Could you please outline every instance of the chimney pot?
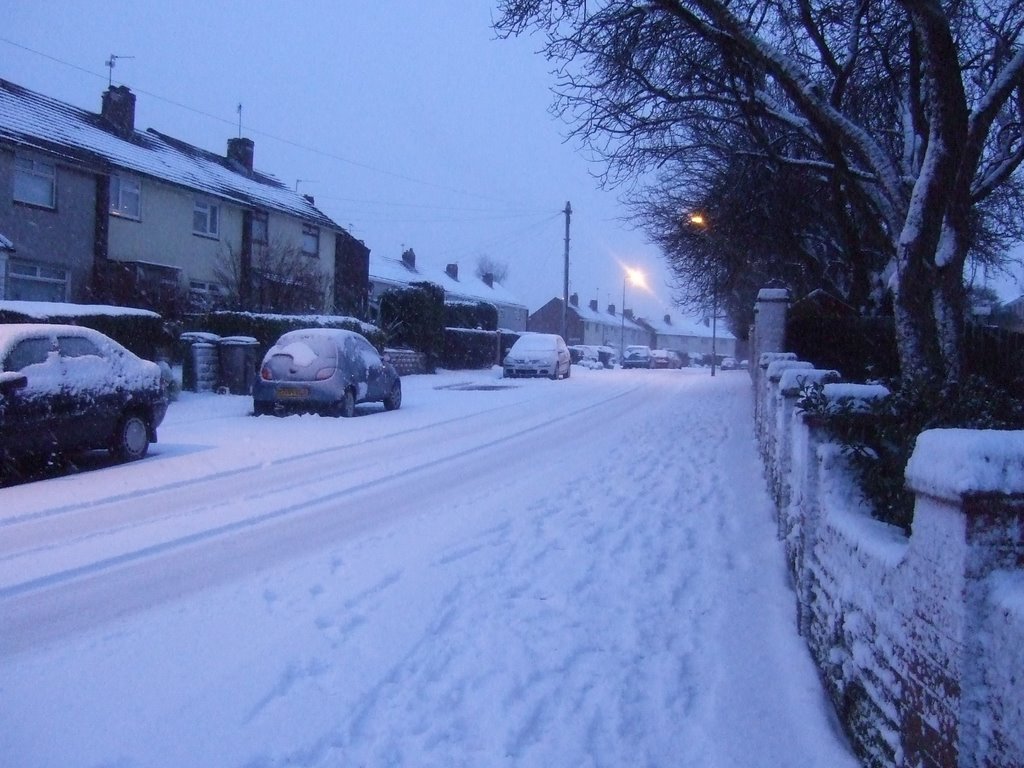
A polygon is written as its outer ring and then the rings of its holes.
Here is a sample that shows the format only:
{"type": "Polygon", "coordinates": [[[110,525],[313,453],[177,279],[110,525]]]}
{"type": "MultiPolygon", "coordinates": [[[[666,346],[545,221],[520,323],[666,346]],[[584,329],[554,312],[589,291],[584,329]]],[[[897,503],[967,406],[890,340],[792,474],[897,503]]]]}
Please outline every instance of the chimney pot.
{"type": "Polygon", "coordinates": [[[608,307],[608,314],[615,316],[616,314],[616,306],[613,304],[609,304],[608,307]]]}
{"type": "Polygon", "coordinates": [[[313,195],[307,194],[303,194],[303,198],[311,205],[315,205],[315,199],[313,195]]]}
{"type": "Polygon", "coordinates": [[[453,280],[458,281],[458,267],[457,263],[448,263],[445,270],[447,275],[453,280]]]}
{"type": "Polygon", "coordinates": [[[597,312],[598,310],[598,300],[596,299],[591,299],[589,303],[589,306],[592,311],[597,312]]]}
{"type": "Polygon", "coordinates": [[[579,307],[579,298],[577,293],[572,293],[569,298],[569,302],[571,306],[575,307],[579,307]]]}
{"type": "Polygon", "coordinates": [[[671,319],[669,314],[665,314],[664,317],[664,321],[666,325],[671,325],[671,319]]]}

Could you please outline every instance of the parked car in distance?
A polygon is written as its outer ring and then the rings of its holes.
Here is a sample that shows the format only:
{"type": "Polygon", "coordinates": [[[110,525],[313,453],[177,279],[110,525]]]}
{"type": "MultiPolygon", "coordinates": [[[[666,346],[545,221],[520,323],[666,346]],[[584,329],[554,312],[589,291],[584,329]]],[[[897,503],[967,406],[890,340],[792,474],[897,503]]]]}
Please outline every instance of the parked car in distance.
{"type": "Polygon", "coordinates": [[[623,356],[621,368],[653,368],[653,360],[650,347],[646,345],[632,345],[626,347],[623,356]]]}
{"type": "Polygon", "coordinates": [[[157,441],[157,429],[167,412],[168,394],[158,364],[142,359],[102,333],[85,327],[53,324],[1,324],[0,329],[0,458],[4,467],[8,462],[95,449],[106,449],[123,462],[145,457],[150,443],[157,441]]]}
{"type": "Polygon", "coordinates": [[[381,402],[388,411],[398,409],[402,402],[401,380],[394,366],[380,355],[370,342],[359,333],[342,329],[312,328],[293,331],[283,334],[265,355],[252,391],[254,416],[305,412],[352,417],[357,403],[381,402]]]}
{"type": "Polygon", "coordinates": [[[678,369],[682,367],[682,363],[681,359],[677,353],[671,350],[659,349],[653,349],[651,352],[653,368],[670,369],[678,369]]]}
{"type": "Polygon", "coordinates": [[[509,350],[503,362],[503,377],[509,378],[520,377],[535,377],[546,376],[556,381],[559,377],[569,378],[571,374],[571,355],[561,335],[553,334],[527,332],[520,336],[509,350]]]}

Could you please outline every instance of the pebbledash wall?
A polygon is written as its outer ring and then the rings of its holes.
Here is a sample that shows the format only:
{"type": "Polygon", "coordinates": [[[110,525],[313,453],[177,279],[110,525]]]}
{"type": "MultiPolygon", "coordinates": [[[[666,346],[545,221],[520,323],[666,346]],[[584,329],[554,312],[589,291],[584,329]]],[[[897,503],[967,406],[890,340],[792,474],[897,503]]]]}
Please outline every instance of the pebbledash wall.
{"type": "Polygon", "coordinates": [[[778,513],[778,528],[796,590],[798,625],[820,670],[824,685],[854,746],[866,765],[906,768],[1019,768],[1024,766],[1024,432],[956,430],[933,430],[921,434],[905,474],[917,498],[911,534],[873,519],[848,470],[840,446],[830,443],[819,425],[795,406],[804,382],[821,382],[828,399],[885,397],[888,392],[881,386],[842,384],[836,372],[819,370],[784,351],[785,291],[768,290],[759,295],[752,345],[756,432],[778,513]]]}

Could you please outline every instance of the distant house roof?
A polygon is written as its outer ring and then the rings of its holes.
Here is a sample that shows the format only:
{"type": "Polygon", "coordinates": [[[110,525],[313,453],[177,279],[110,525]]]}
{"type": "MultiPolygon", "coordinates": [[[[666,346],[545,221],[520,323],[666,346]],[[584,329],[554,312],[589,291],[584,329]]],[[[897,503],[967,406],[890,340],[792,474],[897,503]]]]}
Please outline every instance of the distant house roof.
{"type": "Polygon", "coordinates": [[[494,281],[489,285],[473,272],[458,275],[458,279],[454,278],[443,268],[416,263],[413,267],[401,259],[379,256],[371,253],[369,268],[370,279],[395,285],[406,285],[417,282],[427,282],[440,286],[445,292],[446,300],[482,301],[509,306],[527,308],[517,297],[498,282],[494,281]]]}
{"type": "MultiPolygon", "coordinates": [[[[574,312],[585,322],[590,322],[610,326],[619,329],[624,326],[634,330],[644,330],[639,324],[619,313],[613,314],[607,311],[593,309],[589,304],[581,306],[573,304],[570,300],[569,309],[574,312]]],[[[557,297],[551,301],[561,305],[562,299],[557,297]]]]}
{"type": "Polygon", "coordinates": [[[197,191],[244,206],[283,212],[313,224],[336,230],[343,230],[304,196],[290,189],[275,177],[258,171],[246,172],[230,159],[198,148],[153,130],[133,131],[124,138],[100,115],[34,92],[0,78],[0,143],[27,146],[103,173],[121,169],[197,191]]]}
{"type": "Polygon", "coordinates": [[[644,323],[651,327],[658,335],[667,336],[710,338],[714,335],[720,339],[730,339],[734,338],[733,334],[728,330],[724,321],[720,317],[713,334],[710,318],[685,317],[677,319],[670,317],[666,322],[664,318],[658,319],[641,319],[644,323]]]}

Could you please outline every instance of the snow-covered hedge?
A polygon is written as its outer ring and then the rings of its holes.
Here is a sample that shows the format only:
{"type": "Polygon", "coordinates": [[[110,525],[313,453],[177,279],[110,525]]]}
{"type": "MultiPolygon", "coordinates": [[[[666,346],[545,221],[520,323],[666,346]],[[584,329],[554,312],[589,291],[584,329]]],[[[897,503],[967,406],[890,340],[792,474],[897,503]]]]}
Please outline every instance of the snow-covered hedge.
{"type": "Polygon", "coordinates": [[[0,301],[0,324],[23,323],[47,323],[76,325],[90,328],[105,334],[144,359],[155,360],[171,353],[174,342],[173,336],[169,331],[160,315],[148,310],[100,305],[88,305],[52,302],[12,301],[0,301]]]}

